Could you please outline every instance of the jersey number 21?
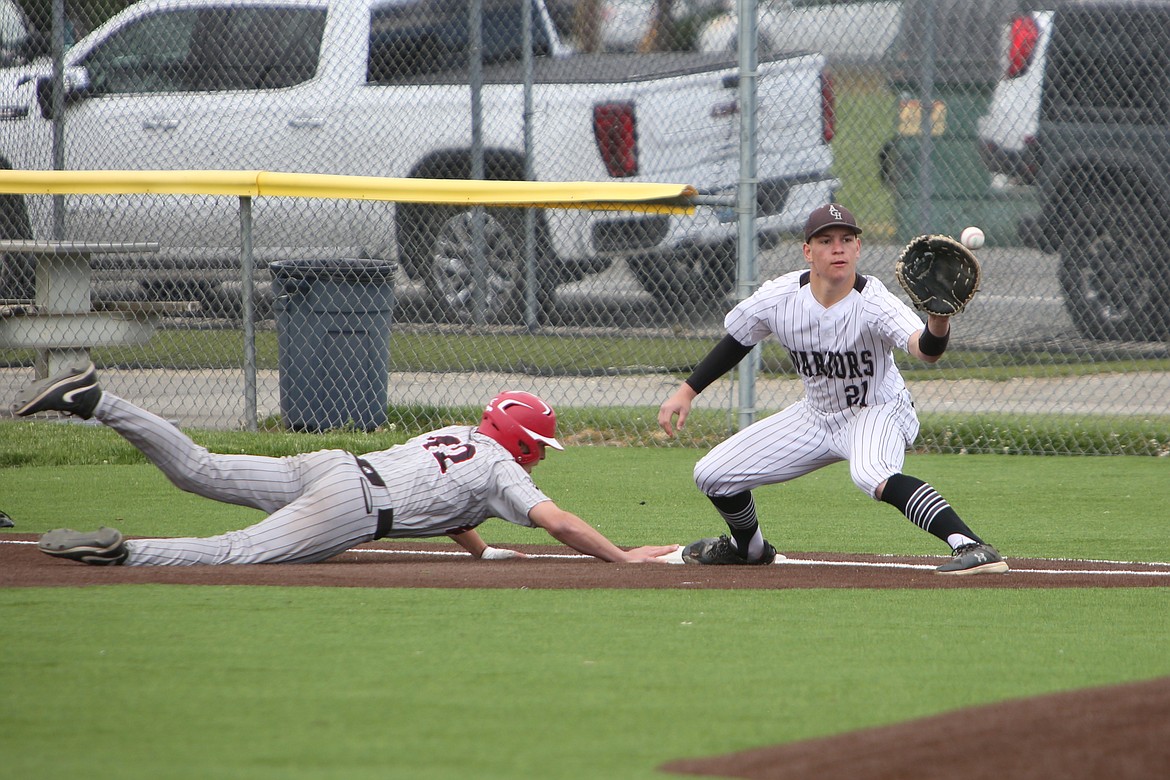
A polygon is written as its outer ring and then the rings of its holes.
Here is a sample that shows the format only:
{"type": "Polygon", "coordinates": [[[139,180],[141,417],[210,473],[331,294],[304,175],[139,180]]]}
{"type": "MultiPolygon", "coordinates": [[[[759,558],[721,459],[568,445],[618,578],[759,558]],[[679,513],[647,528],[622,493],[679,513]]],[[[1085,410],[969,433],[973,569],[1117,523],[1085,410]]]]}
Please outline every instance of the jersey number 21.
{"type": "Polygon", "coordinates": [[[849,407],[863,407],[867,406],[868,384],[868,379],[857,384],[846,385],[845,390],[846,400],[849,407]]]}

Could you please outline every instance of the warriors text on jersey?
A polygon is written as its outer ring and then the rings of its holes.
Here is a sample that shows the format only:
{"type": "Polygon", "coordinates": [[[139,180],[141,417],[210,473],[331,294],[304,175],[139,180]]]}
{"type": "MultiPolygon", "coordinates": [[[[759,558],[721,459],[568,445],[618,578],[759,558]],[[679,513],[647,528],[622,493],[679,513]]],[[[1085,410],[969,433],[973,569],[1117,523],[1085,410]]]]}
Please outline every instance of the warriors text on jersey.
{"type": "Polygon", "coordinates": [[[753,346],[772,333],[789,352],[794,368],[803,381],[809,406],[825,414],[892,401],[905,391],[905,384],[895,364],[892,349],[907,349],[910,337],[924,326],[918,315],[874,277],[858,275],[852,291],[845,298],[827,309],[813,297],[808,271],[794,271],[765,283],[755,294],[738,304],[725,318],[726,331],[742,345],[753,346]]]}

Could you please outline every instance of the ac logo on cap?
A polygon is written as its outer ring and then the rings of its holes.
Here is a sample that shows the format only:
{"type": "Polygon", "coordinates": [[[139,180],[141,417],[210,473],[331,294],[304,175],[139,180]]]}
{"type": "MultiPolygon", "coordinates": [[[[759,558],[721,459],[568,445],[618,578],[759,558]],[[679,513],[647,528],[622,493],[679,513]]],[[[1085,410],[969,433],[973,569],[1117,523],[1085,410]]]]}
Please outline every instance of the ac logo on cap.
{"type": "Polygon", "coordinates": [[[834,203],[830,203],[820,206],[811,212],[805,224],[804,231],[805,241],[808,242],[813,236],[830,227],[846,227],[855,234],[861,234],[862,230],[858,225],[852,213],[844,206],[834,203]]]}

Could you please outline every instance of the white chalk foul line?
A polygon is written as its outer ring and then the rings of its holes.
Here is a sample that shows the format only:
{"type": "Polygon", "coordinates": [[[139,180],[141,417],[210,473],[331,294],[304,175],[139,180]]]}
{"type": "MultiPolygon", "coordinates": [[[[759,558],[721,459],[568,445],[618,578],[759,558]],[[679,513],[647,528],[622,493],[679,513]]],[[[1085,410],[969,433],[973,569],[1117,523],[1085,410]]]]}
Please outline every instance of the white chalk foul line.
{"type": "MultiPolygon", "coordinates": [[[[776,565],[783,565],[900,569],[933,571],[938,564],[918,564],[895,562],[832,561],[790,558],[778,555],[776,565]]],[[[1034,569],[1012,568],[1011,572],[1038,574],[1100,574],[1111,575],[1170,576],[1170,571],[1142,570],[1058,569],[1034,569]]],[[[359,548],[351,551],[361,553],[399,555],[427,555],[451,557],[470,557],[466,551],[429,551],[374,548],[359,548]]],[[[1159,566],[1170,567],[1169,563],[1157,562],[1132,562],[1065,559],[1053,559],[1054,561],[1139,566],[1159,566]]],[[[583,560],[591,557],[580,554],[531,553],[526,556],[531,559],[550,559],[583,560]]],[[[669,562],[682,564],[681,556],[669,562]]]]}
{"type": "MultiPolygon", "coordinates": [[[[900,569],[930,571],[936,569],[936,564],[918,564],[898,562],[837,561],[789,558],[778,554],[775,565],[792,565],[865,568],[900,569]]],[[[1170,577],[1170,570],[1100,569],[1061,569],[1011,568],[1012,573],[1069,575],[1073,574],[1088,575],[1120,575],[1170,577]]],[[[348,552],[377,555],[416,555],[442,557],[470,557],[469,553],[463,550],[453,551],[376,548],[355,548],[348,552]]],[[[1056,562],[1135,566],[1170,567],[1170,563],[1057,558],[1049,560],[1056,562]]],[[[536,559],[586,560],[592,557],[582,554],[528,553],[527,558],[536,559]]],[[[0,540],[0,544],[33,545],[36,541],[20,540],[0,540]]],[[[665,556],[673,564],[683,564],[680,551],[671,556],[665,556]]]]}
{"type": "MultiPolygon", "coordinates": [[[[426,555],[442,557],[471,557],[469,553],[463,550],[453,551],[423,550],[377,548],[355,548],[347,552],[368,554],[407,555],[426,555]]],[[[525,553],[526,557],[530,559],[591,559],[591,556],[577,553],[571,554],[551,554],[525,553]]]]}
{"type": "MultiPolygon", "coordinates": [[[[861,562],[794,559],[790,558],[782,563],[800,565],[842,567],[864,567],[922,570],[934,570],[937,566],[928,564],[915,564],[891,562],[861,562]]],[[[1170,576],[1170,571],[1144,570],[1064,569],[1033,569],[1012,567],[1010,573],[1055,574],[1063,575],[1072,574],[1135,575],[1146,576],[1170,576]]],[[[1133,561],[1130,565],[1166,565],[1164,564],[1149,564],[1133,561]]],[[[1091,563],[1095,561],[1077,561],[1081,563],[1091,563]]]]}

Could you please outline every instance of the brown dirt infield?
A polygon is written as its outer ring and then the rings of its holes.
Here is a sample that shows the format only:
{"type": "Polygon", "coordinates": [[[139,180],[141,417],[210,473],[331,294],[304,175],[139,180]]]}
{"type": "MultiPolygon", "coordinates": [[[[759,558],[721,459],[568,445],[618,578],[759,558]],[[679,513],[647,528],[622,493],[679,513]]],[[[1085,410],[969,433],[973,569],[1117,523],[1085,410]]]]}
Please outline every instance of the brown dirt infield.
{"type": "MultiPolygon", "coordinates": [[[[957,588],[1170,587],[1170,565],[1009,558],[1013,570],[1005,575],[942,577],[930,570],[946,558],[789,552],[789,562],[771,567],[699,567],[675,565],[614,565],[574,556],[564,547],[508,545],[539,557],[499,562],[476,561],[455,552],[452,544],[372,543],[323,563],[306,565],[194,567],[91,567],[43,556],[34,548],[35,534],[0,534],[0,587],[69,587],[141,583],[216,585],[558,589],[604,588],[627,589],[957,588]]],[[[946,776],[949,780],[1070,778],[1124,780],[1165,776],[1170,763],[1170,680],[1072,692],[960,710],[931,718],[820,739],[706,758],[675,761],[661,767],[665,772],[756,779],[881,780],[919,776],[946,776]]]]}
{"type": "Polygon", "coordinates": [[[769,567],[703,567],[676,565],[615,565],[576,555],[565,546],[511,545],[507,547],[540,557],[493,562],[473,560],[452,544],[404,542],[367,544],[322,563],[301,565],[160,567],[92,567],[44,556],[35,549],[36,534],[0,534],[0,541],[15,541],[23,544],[0,544],[0,587],[45,586],[73,587],[103,584],[150,583],[218,585],[474,588],[584,589],[595,588],[635,589],[949,588],[1170,587],[1170,564],[1142,564],[1008,558],[1013,570],[1007,574],[959,577],[939,576],[931,569],[947,559],[943,556],[912,557],[831,553],[788,553],[790,561],[769,567]]]}
{"type": "Polygon", "coordinates": [[[825,738],[707,758],[671,762],[660,768],[668,772],[762,780],[898,780],[939,777],[955,780],[1145,780],[1166,776],[1170,768],[1170,677],[1148,682],[1078,691],[971,708],[928,718],[825,738]]]}

